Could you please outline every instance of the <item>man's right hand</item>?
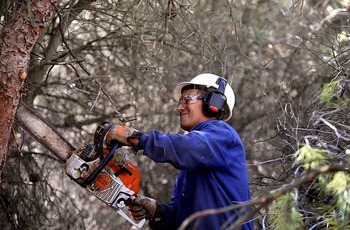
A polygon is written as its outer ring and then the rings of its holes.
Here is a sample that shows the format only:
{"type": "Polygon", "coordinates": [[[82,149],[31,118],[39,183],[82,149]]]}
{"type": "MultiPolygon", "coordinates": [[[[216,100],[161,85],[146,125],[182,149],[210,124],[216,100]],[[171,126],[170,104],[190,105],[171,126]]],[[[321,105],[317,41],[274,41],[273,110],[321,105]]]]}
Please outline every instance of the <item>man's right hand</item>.
{"type": "Polygon", "coordinates": [[[144,206],[133,204],[129,204],[128,208],[131,213],[132,216],[134,220],[139,221],[145,218],[146,218],[146,210],[142,207],[144,206]]]}
{"type": "Polygon", "coordinates": [[[145,196],[139,195],[138,195],[134,198],[130,204],[128,204],[130,212],[135,220],[140,220],[144,218],[152,220],[155,218],[155,215],[158,204],[157,204],[156,200],[153,199],[145,196]]]}

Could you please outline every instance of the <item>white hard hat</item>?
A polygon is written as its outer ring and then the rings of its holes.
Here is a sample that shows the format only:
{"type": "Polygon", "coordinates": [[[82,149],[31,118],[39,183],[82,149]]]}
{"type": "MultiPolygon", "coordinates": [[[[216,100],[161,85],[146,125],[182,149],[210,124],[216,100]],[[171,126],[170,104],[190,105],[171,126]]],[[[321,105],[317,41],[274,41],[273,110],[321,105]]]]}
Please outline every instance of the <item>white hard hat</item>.
{"type": "MultiPolygon", "coordinates": [[[[212,87],[216,89],[220,86],[216,83],[219,77],[219,76],[212,74],[208,73],[204,73],[196,76],[189,82],[183,82],[178,84],[174,89],[173,95],[175,100],[178,101],[180,98],[182,94],[182,90],[185,86],[192,85],[200,85],[208,87],[206,88],[212,87]]],[[[225,90],[224,94],[226,97],[226,102],[222,119],[225,121],[229,120],[232,116],[232,112],[235,102],[235,95],[233,91],[233,90],[229,84],[227,84],[225,88],[225,90]]]]}

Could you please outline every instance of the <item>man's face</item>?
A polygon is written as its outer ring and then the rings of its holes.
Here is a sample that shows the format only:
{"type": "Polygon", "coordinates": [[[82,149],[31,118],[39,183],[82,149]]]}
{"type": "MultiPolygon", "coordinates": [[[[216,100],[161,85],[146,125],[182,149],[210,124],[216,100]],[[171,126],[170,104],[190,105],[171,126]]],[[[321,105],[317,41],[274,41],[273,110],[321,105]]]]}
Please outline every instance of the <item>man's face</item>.
{"type": "Polygon", "coordinates": [[[204,115],[202,107],[203,107],[202,97],[200,94],[198,89],[187,89],[185,90],[184,90],[180,99],[180,102],[182,99],[182,102],[178,104],[177,111],[179,112],[180,116],[180,124],[181,128],[187,131],[189,131],[196,125],[211,118],[204,115]]]}

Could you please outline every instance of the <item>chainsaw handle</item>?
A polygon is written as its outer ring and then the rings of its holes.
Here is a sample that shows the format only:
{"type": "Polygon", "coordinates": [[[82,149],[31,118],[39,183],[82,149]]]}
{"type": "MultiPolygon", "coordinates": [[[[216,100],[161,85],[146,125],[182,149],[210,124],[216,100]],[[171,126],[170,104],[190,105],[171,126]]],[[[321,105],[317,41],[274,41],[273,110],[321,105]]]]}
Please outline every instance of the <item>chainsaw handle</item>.
{"type": "Polygon", "coordinates": [[[93,171],[88,177],[81,185],[81,186],[85,187],[90,184],[95,180],[98,175],[105,167],[113,157],[115,155],[116,151],[119,147],[119,143],[117,142],[109,152],[105,158],[103,158],[101,162],[93,171]]]}
{"type": "Polygon", "coordinates": [[[114,210],[116,211],[116,212],[129,222],[133,225],[138,228],[141,228],[144,224],[146,220],[145,219],[139,220],[141,221],[136,221],[132,219],[120,208],[114,210]]]}
{"type": "Polygon", "coordinates": [[[113,124],[112,123],[108,121],[104,121],[99,125],[95,131],[94,136],[94,143],[97,144],[98,148],[98,149],[100,152],[101,156],[103,156],[103,142],[106,135],[110,130],[113,126],[113,124]]]}

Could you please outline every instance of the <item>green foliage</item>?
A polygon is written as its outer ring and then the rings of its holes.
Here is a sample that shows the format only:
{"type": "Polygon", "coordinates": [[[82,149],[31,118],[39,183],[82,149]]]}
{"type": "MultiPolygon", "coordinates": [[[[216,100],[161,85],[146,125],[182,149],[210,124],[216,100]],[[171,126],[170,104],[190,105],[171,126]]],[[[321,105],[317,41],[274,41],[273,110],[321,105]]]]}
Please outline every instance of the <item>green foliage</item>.
{"type": "Polygon", "coordinates": [[[341,31],[341,32],[336,35],[338,36],[336,36],[339,43],[341,42],[345,42],[348,41],[348,35],[346,31],[341,31]]]}
{"type": "Polygon", "coordinates": [[[324,85],[321,90],[319,99],[320,103],[325,104],[327,107],[332,108],[338,108],[343,106],[347,106],[349,103],[349,99],[346,95],[342,95],[342,97],[340,97],[342,86],[341,87],[342,81],[341,79],[337,79],[330,82],[324,85]]]}
{"type": "Polygon", "coordinates": [[[350,226],[350,175],[345,173],[346,172],[338,172],[333,175],[333,176],[329,182],[326,186],[326,188],[327,192],[334,196],[336,200],[337,213],[335,216],[335,221],[338,227],[350,226]]]}
{"type": "Polygon", "coordinates": [[[283,229],[288,230],[301,229],[302,223],[302,214],[297,211],[295,207],[296,207],[297,202],[296,195],[293,193],[288,193],[275,201],[274,205],[271,206],[271,210],[270,212],[271,216],[272,224],[276,229],[283,229]]]}
{"type": "MultiPolygon", "coordinates": [[[[329,197],[330,203],[329,205],[315,203],[314,205],[318,211],[322,210],[328,214],[323,216],[324,222],[326,225],[332,229],[349,229],[350,220],[350,175],[342,171],[340,171],[333,174],[328,173],[326,174],[318,175],[316,180],[314,182],[313,187],[320,195],[329,197]]],[[[327,151],[311,147],[308,143],[303,146],[294,155],[297,163],[307,170],[315,169],[329,164],[328,160],[327,151]]]]}
{"type": "Polygon", "coordinates": [[[334,103],[334,99],[336,94],[338,83],[339,85],[339,80],[337,81],[332,81],[329,83],[325,84],[321,90],[320,99],[319,97],[320,102],[329,106],[330,107],[338,107],[337,104],[338,103],[334,103]]]}
{"type": "Polygon", "coordinates": [[[339,3],[341,3],[342,7],[346,7],[350,4],[350,0],[343,0],[339,3]]]}
{"type": "Polygon", "coordinates": [[[327,157],[327,152],[324,150],[311,147],[309,144],[305,144],[304,146],[297,151],[294,155],[297,164],[303,165],[303,167],[307,170],[313,169],[317,167],[323,166],[325,164],[327,157]]]}
{"type": "Polygon", "coordinates": [[[253,28],[253,32],[257,43],[263,46],[266,46],[268,43],[269,42],[268,37],[268,32],[267,34],[266,29],[263,24],[260,23],[254,27],[253,28]]]}

